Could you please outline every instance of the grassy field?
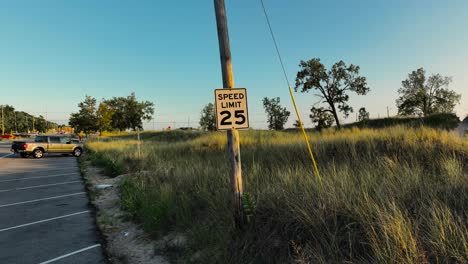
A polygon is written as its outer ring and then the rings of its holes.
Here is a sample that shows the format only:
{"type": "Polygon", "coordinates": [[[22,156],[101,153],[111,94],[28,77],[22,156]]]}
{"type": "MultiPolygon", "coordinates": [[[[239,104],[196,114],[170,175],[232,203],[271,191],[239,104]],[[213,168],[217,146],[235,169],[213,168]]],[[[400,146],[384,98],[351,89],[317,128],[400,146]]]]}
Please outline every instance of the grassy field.
{"type": "Polygon", "coordinates": [[[316,179],[301,135],[295,132],[241,131],[242,159],[246,207],[249,219],[249,225],[243,230],[236,230],[229,204],[228,193],[228,160],[225,148],[226,138],[225,133],[176,132],[142,133],[141,157],[137,152],[136,135],[131,135],[87,143],[88,157],[110,176],[134,172],[122,185],[122,206],[153,235],[158,236],[175,230],[187,234],[188,244],[184,252],[178,252],[179,263],[426,263],[468,263],[468,140],[460,138],[449,132],[423,128],[414,129],[394,127],[380,130],[364,129],[349,129],[309,134],[323,180],[321,185],[316,179]]]}

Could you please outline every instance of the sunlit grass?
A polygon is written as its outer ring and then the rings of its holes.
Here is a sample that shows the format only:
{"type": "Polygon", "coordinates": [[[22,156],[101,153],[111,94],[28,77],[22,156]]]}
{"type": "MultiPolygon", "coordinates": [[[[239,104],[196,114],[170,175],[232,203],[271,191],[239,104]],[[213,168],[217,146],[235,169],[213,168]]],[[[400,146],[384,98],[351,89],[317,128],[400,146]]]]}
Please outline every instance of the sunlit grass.
{"type": "Polygon", "coordinates": [[[137,156],[136,140],[130,139],[87,143],[93,159],[109,170],[114,177],[117,173],[137,172],[136,176],[127,179],[122,187],[122,205],[151,232],[157,233],[177,229],[189,235],[189,250],[182,255],[198,255],[197,263],[285,263],[299,261],[317,263],[463,263],[468,261],[468,141],[450,132],[423,128],[416,129],[399,126],[380,130],[355,128],[338,131],[330,130],[308,135],[323,178],[322,185],[316,180],[301,133],[292,132],[256,131],[241,131],[241,140],[244,188],[255,200],[254,214],[245,230],[239,231],[234,228],[232,212],[229,208],[229,183],[225,133],[217,132],[208,133],[170,132],[145,136],[141,143],[142,157],[137,156]]]}

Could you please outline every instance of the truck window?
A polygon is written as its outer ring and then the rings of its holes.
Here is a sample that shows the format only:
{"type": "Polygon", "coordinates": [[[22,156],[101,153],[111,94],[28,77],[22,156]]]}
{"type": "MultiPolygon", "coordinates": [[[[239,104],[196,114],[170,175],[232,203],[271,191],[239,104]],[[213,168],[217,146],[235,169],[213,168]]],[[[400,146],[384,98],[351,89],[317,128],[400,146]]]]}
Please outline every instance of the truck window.
{"type": "Polygon", "coordinates": [[[60,143],[63,144],[69,144],[71,142],[71,138],[67,137],[60,137],[60,143]]]}
{"type": "Polygon", "coordinates": [[[48,141],[47,142],[47,137],[45,136],[36,136],[35,141],[35,142],[42,143],[47,143],[48,141]]]}
{"type": "Polygon", "coordinates": [[[58,137],[50,137],[50,143],[60,143],[60,138],[58,137]]]}

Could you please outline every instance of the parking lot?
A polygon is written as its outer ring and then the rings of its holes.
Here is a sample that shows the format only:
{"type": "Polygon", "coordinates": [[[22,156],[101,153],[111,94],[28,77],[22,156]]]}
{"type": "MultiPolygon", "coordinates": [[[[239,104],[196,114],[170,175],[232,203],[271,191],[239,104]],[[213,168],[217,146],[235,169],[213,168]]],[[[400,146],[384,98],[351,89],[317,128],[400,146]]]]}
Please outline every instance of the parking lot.
{"type": "Polygon", "coordinates": [[[94,221],[93,210],[89,206],[84,184],[79,173],[76,158],[70,156],[54,155],[46,155],[43,159],[21,158],[17,155],[11,155],[9,151],[10,142],[0,142],[0,263],[12,264],[17,263],[107,263],[105,259],[94,221]]]}

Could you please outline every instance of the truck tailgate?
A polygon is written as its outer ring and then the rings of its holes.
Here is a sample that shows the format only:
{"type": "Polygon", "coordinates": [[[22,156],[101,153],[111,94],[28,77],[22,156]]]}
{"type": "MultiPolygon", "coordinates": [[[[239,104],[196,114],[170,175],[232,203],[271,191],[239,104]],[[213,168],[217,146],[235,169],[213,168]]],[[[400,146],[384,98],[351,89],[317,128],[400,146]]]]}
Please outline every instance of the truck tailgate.
{"type": "Polygon", "coordinates": [[[23,141],[15,141],[12,143],[11,150],[14,152],[23,151],[25,150],[25,146],[27,146],[27,143],[23,141]]]}

